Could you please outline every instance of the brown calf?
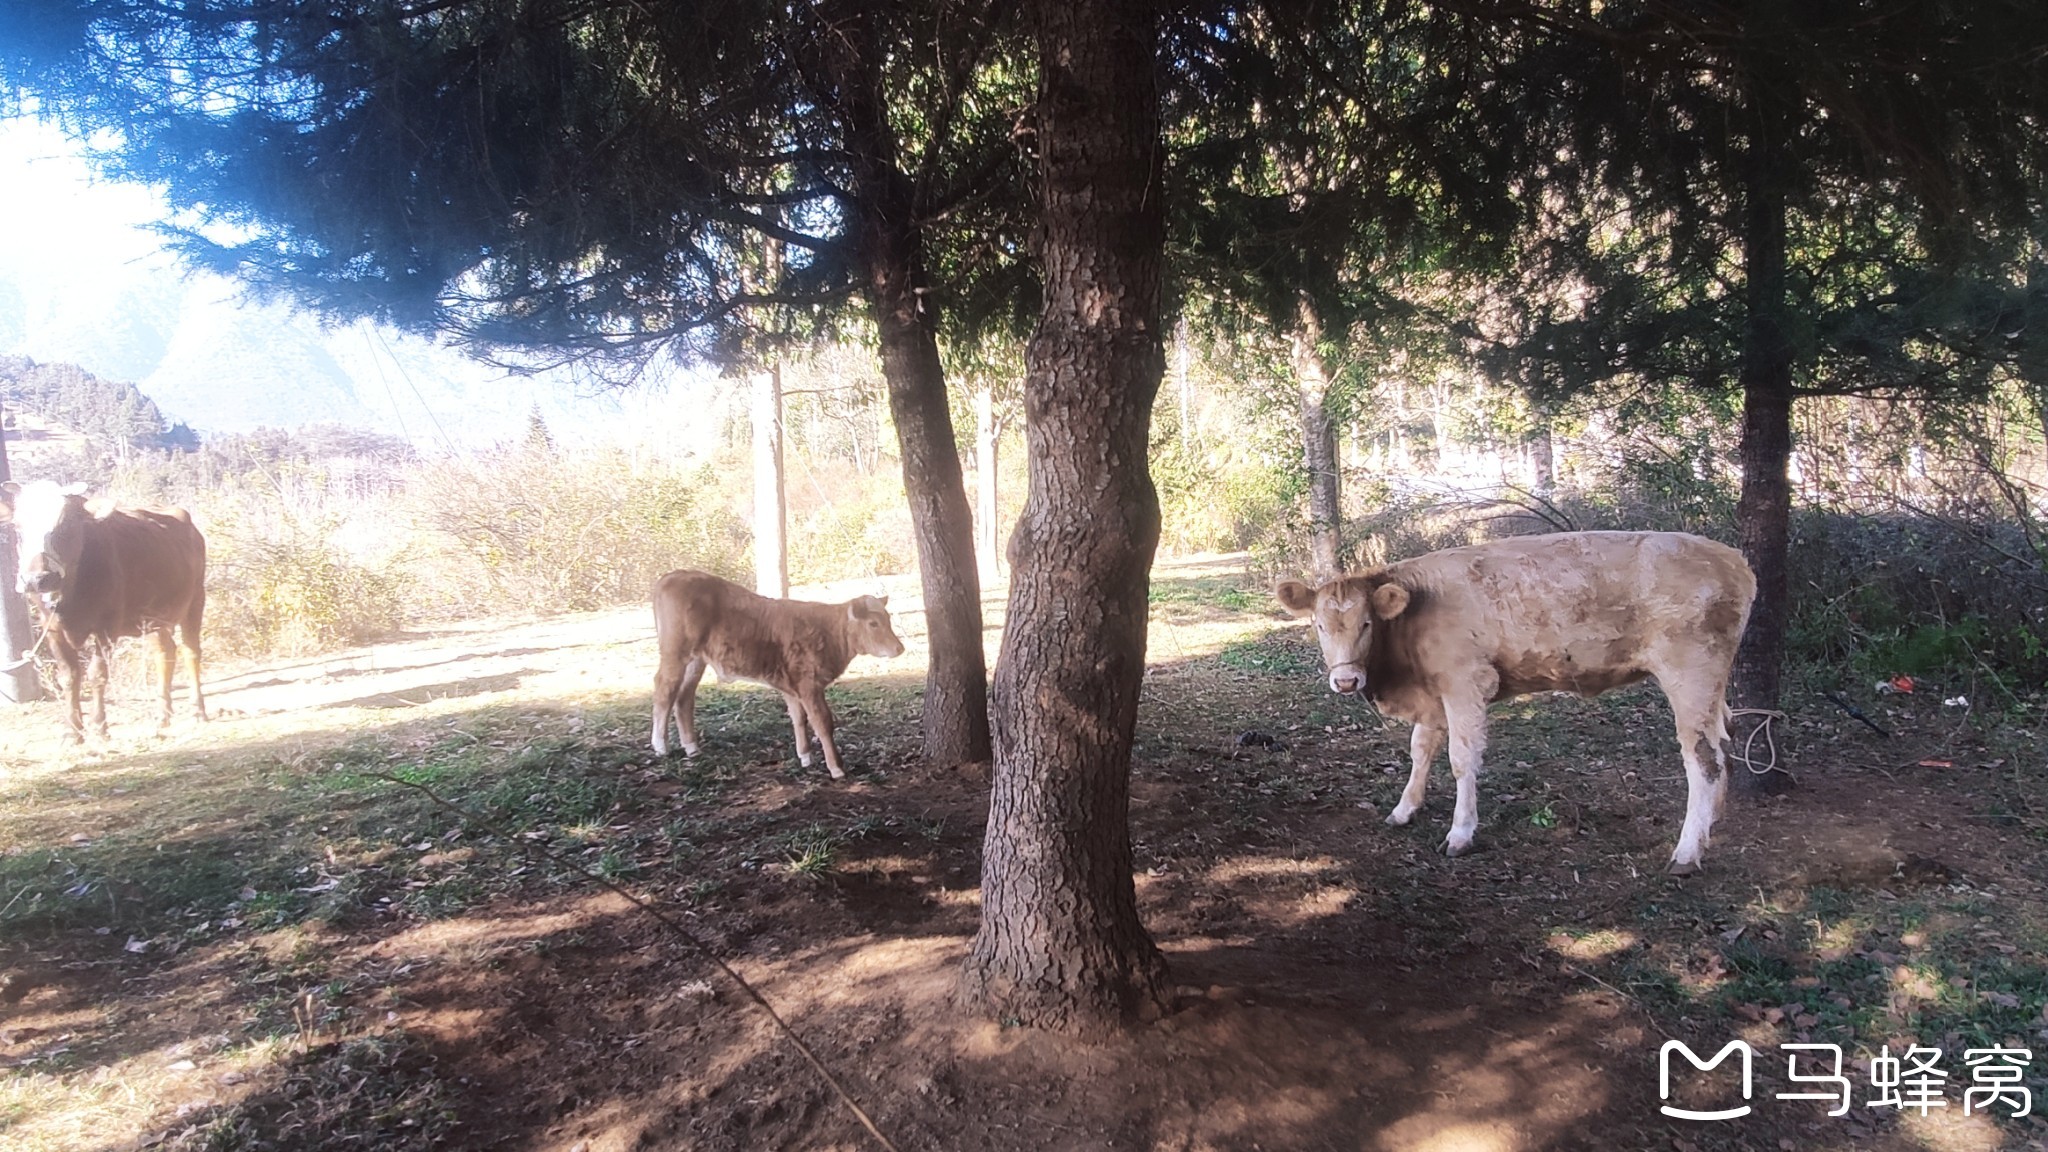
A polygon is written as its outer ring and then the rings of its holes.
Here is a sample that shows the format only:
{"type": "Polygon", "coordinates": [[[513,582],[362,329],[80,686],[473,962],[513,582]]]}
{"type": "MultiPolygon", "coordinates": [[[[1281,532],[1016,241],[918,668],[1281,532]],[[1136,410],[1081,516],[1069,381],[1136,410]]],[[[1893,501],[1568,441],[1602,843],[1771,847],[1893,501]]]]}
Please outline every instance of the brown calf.
{"type": "Polygon", "coordinates": [[[204,609],[205,542],[184,509],[123,506],[104,500],[87,501],[82,485],[60,486],[47,480],[28,484],[0,483],[0,522],[12,523],[21,538],[17,590],[39,598],[46,633],[67,675],[68,724],[73,741],[82,742],[81,685],[85,652],[92,653],[96,683],[94,722],[99,736],[106,736],[106,702],[112,641],[151,632],[157,645],[162,701],[160,730],[170,725],[175,628],[186,658],[197,717],[207,719],[201,680],[200,630],[204,609]]]}
{"type": "Polygon", "coordinates": [[[707,666],[717,670],[721,678],[753,680],[777,689],[785,698],[802,766],[813,764],[805,731],[806,717],[818,736],[832,778],[844,777],[833,735],[834,721],[823,690],[843,673],[855,655],[895,657],[905,650],[892,628],[885,597],[862,596],[840,605],[768,598],[708,573],[679,569],[660,578],[652,589],[660,661],[654,684],[651,745],[656,754],[667,755],[669,720],[673,716],[685,755],[694,756],[699,748],[694,719],[695,692],[707,666]]]}

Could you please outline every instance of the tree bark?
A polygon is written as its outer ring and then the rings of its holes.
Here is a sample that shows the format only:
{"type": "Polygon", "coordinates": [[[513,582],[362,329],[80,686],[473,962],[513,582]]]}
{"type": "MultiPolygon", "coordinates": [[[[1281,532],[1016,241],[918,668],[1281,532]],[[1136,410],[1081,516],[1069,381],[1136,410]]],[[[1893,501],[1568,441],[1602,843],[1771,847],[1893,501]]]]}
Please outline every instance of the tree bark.
{"type": "Polygon", "coordinates": [[[1299,299],[1297,325],[1289,335],[1291,358],[1299,393],[1299,418],[1304,467],[1308,483],[1310,555],[1314,578],[1321,584],[1342,575],[1340,476],[1336,431],[1328,403],[1333,374],[1323,358],[1324,324],[1312,301],[1305,294],[1299,299]]]}
{"type": "MultiPolygon", "coordinates": [[[[1739,456],[1743,481],[1737,511],[1740,546],[1757,579],[1757,594],[1733,670],[1733,697],[1736,708],[1776,709],[1779,703],[1785,632],[1789,619],[1789,537],[1791,502],[1790,478],[1793,351],[1787,330],[1786,229],[1783,165],[1785,118],[1769,114],[1770,96],[1760,91],[1752,95],[1754,117],[1746,162],[1742,238],[1745,274],[1745,327],[1741,379],[1744,403],[1739,456]]],[[[1788,772],[1761,773],[1734,766],[1735,790],[1751,795],[1781,791],[1792,782],[1788,772]]],[[[1755,721],[1738,726],[1738,743],[1755,721]]]]}
{"type": "Polygon", "coordinates": [[[975,391],[976,429],[976,536],[981,578],[984,584],[1001,578],[1001,548],[999,530],[999,493],[998,452],[999,428],[996,420],[993,389],[985,385],[975,391]]]}
{"type": "Polygon", "coordinates": [[[871,295],[881,334],[883,366],[899,441],[905,488],[915,532],[928,629],[929,663],[922,713],[923,755],[929,762],[947,765],[991,759],[987,675],[982,633],[981,592],[973,544],[973,526],[935,336],[905,273],[920,266],[919,258],[899,256],[875,265],[871,295]]]}
{"type": "Polygon", "coordinates": [[[1012,540],[1009,614],[994,686],[995,775],[982,866],[982,923],[962,971],[965,1002],[998,1018],[1061,1031],[1089,1031],[1165,1009],[1166,964],[1137,917],[1128,821],[1130,755],[1145,658],[1149,570],[1160,533],[1159,503],[1146,466],[1150,416],[1164,368],[1159,316],[1164,227],[1155,12],[1144,0],[1039,0],[1030,9],[1042,68],[1038,124],[1044,304],[1027,352],[1026,398],[1030,493],[1012,540]]]}
{"type": "Polygon", "coordinates": [[[888,118],[881,76],[884,60],[869,7],[847,5],[832,13],[824,60],[845,125],[854,174],[854,230],[867,275],[866,295],[879,332],[883,370],[899,442],[905,489],[915,535],[928,629],[929,661],[922,715],[923,755],[932,763],[951,764],[991,759],[981,608],[971,513],[953,427],[933,317],[924,300],[928,278],[913,184],[899,168],[899,144],[888,118]]]}
{"type": "Polygon", "coordinates": [[[755,375],[751,411],[754,470],[754,552],[757,591],[764,596],[787,598],[789,591],[786,531],[785,474],[782,429],[781,381],[779,364],[755,375]]]}

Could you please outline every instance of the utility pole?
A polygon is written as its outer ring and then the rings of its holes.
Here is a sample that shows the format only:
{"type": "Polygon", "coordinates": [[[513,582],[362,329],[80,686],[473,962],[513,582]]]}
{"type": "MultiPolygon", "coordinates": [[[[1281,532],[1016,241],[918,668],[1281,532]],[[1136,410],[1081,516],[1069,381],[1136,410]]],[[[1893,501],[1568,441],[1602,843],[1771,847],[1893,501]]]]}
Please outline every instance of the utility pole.
{"type": "MultiPolygon", "coordinates": [[[[40,685],[34,665],[25,655],[33,644],[25,597],[14,590],[13,584],[19,568],[16,533],[10,525],[0,532],[0,700],[18,704],[40,700],[40,685]]],[[[7,455],[4,410],[0,410],[0,484],[12,478],[7,455]]]]}
{"type": "Polygon", "coordinates": [[[998,466],[997,455],[1000,430],[996,418],[992,383],[985,382],[974,394],[976,418],[976,513],[975,534],[981,581],[985,588],[1001,579],[1001,548],[998,527],[998,466]]]}
{"type": "Polygon", "coordinates": [[[754,529],[756,589],[762,595],[783,599],[789,595],[782,416],[781,367],[779,361],[753,376],[752,417],[754,472],[754,529]]]}

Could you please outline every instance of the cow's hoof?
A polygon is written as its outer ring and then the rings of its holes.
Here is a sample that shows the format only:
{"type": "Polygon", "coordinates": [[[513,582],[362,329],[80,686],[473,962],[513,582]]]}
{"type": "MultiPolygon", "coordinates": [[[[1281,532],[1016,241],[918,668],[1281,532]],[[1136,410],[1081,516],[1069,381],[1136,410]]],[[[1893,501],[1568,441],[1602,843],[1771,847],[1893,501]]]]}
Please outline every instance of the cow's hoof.
{"type": "Polygon", "coordinates": [[[1398,807],[1385,819],[1386,825],[1394,827],[1404,827],[1411,823],[1414,815],[1414,810],[1404,811],[1398,807]]]}
{"type": "Polygon", "coordinates": [[[1462,842],[1447,838],[1441,849],[1446,856],[1454,858],[1471,853],[1474,849],[1474,842],[1468,839],[1462,842]]]}
{"type": "Polygon", "coordinates": [[[686,758],[695,758],[698,754],[700,750],[699,745],[693,744],[686,744],[681,748],[686,758]]]}
{"type": "MultiPolygon", "coordinates": [[[[809,768],[814,765],[814,758],[808,754],[800,753],[799,758],[800,767],[809,768]]],[[[831,772],[836,778],[840,773],[835,769],[831,772]]]]}
{"type": "Polygon", "coordinates": [[[1674,859],[1667,867],[1667,874],[1674,877],[1686,877],[1698,874],[1701,870],[1701,864],[1697,861],[1686,863],[1674,859]]]}
{"type": "Polygon", "coordinates": [[[843,779],[846,775],[843,771],[837,768],[827,768],[831,778],[835,780],[843,779]]]}

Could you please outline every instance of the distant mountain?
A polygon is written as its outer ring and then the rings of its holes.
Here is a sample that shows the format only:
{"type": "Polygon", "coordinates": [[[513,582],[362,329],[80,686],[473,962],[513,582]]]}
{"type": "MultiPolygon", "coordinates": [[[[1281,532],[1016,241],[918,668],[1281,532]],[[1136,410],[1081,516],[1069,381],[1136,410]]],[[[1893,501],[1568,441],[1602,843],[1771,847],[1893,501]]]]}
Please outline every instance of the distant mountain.
{"type": "Polygon", "coordinates": [[[380,412],[362,402],[355,382],[327,348],[329,335],[282,307],[225,307],[189,290],[162,355],[138,384],[169,415],[208,431],[243,432],[259,426],[290,427],[321,422],[382,428],[391,422],[389,410],[380,412]]]}
{"type": "Polygon", "coordinates": [[[165,256],[108,267],[54,271],[31,281],[21,270],[0,267],[0,354],[77,365],[106,380],[136,383],[171,422],[183,422],[206,434],[323,424],[352,426],[405,437],[423,449],[469,447],[517,439],[535,408],[570,442],[645,442],[675,451],[702,442],[717,429],[700,418],[706,405],[670,403],[675,390],[709,391],[711,382],[675,369],[651,372],[649,385],[626,395],[605,392],[564,371],[522,377],[482,364],[452,349],[361,323],[333,327],[283,304],[257,305],[241,299],[235,286],[214,276],[184,276],[165,256]]]}

